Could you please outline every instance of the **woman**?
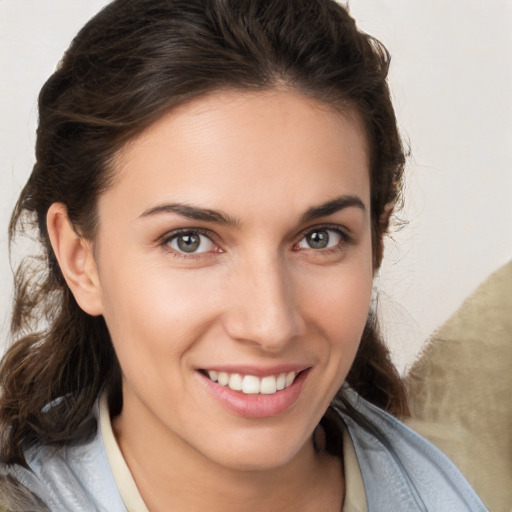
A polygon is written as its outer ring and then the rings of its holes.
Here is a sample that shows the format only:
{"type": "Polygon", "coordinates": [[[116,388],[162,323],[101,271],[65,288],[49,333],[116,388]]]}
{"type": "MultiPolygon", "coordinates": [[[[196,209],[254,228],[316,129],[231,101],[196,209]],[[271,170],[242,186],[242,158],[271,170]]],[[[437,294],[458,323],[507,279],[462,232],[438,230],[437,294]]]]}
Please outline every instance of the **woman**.
{"type": "Polygon", "coordinates": [[[280,510],[486,510],[450,461],[392,417],[407,414],[405,392],[379,336],[370,309],[373,276],[381,263],[383,238],[399,195],[404,157],[386,82],[389,56],[380,43],[358,31],[346,11],[333,1],[115,0],[82,29],[41,92],[35,167],[12,216],[11,238],[34,227],[44,250],[37,279],[29,262],[18,271],[12,328],[16,343],[7,351],[0,372],[3,391],[0,403],[3,508],[51,510],[280,510]]]}

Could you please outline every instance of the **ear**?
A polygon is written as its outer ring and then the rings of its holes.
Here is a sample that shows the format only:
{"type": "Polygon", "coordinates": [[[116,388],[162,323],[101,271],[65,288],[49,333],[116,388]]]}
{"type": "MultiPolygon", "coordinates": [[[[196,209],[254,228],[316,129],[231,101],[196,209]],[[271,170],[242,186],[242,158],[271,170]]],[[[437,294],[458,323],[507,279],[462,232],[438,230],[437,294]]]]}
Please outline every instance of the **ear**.
{"type": "Polygon", "coordinates": [[[387,233],[389,226],[391,217],[393,213],[395,207],[395,203],[389,203],[384,206],[383,211],[379,219],[379,225],[382,238],[387,233]]]}
{"type": "Polygon", "coordinates": [[[102,314],[101,287],[96,264],[91,243],[78,235],[70,223],[66,206],[62,203],[53,203],[47,213],[47,228],[51,244],[63,275],[79,306],[87,313],[94,316],[102,314]]]}
{"type": "Polygon", "coordinates": [[[378,221],[372,220],[372,232],[373,254],[373,272],[375,277],[381,265],[384,252],[384,238],[389,229],[390,219],[394,210],[394,203],[389,203],[384,206],[383,211],[378,219],[378,221]]]}

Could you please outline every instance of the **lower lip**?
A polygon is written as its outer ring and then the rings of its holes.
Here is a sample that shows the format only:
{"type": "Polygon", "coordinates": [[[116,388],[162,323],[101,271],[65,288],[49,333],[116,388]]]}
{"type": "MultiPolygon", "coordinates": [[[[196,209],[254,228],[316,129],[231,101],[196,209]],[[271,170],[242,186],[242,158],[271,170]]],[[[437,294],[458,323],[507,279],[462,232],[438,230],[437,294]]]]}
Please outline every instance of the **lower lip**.
{"type": "Polygon", "coordinates": [[[212,381],[206,376],[199,372],[198,373],[206,386],[216,399],[226,408],[231,412],[239,416],[249,418],[267,418],[279,415],[293,406],[297,400],[302,390],[303,385],[309,371],[309,369],[298,374],[291,386],[275,393],[270,395],[260,394],[245,394],[240,391],[236,391],[212,381]]]}

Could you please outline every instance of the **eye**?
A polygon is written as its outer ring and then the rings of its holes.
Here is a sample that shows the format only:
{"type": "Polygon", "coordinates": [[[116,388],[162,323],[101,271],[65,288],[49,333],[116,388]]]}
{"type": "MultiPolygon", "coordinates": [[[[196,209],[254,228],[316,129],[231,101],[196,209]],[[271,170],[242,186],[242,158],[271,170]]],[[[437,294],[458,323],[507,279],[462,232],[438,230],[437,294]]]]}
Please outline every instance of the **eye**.
{"type": "Polygon", "coordinates": [[[343,234],[338,230],[331,228],[320,228],[309,232],[302,238],[298,245],[298,248],[303,249],[310,249],[319,250],[332,248],[336,247],[345,240],[343,234]]]}
{"type": "Polygon", "coordinates": [[[216,247],[212,240],[205,235],[197,231],[181,231],[170,236],[164,243],[176,252],[189,254],[196,253],[201,253],[214,251],[216,247]]]}

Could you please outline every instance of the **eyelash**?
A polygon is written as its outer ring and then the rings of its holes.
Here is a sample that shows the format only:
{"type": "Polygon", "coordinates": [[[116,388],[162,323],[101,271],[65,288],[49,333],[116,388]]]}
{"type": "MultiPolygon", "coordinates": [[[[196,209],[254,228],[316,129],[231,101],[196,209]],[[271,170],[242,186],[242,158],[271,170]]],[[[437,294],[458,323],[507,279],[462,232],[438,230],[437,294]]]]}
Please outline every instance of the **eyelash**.
{"type": "MultiPolygon", "coordinates": [[[[334,232],[340,236],[340,241],[335,246],[321,249],[316,249],[310,248],[310,250],[316,253],[326,254],[330,254],[342,251],[346,248],[347,245],[353,245],[355,241],[354,237],[349,232],[338,225],[324,224],[323,225],[313,226],[308,228],[301,233],[299,241],[293,245],[295,247],[307,237],[307,236],[316,232],[327,231],[334,232]]],[[[300,251],[299,247],[296,251],[300,251]]]]}
{"type": "MultiPolygon", "coordinates": [[[[356,242],[352,235],[338,225],[319,225],[310,227],[302,232],[298,241],[293,244],[293,250],[297,252],[302,251],[298,246],[307,236],[316,232],[327,231],[334,232],[340,236],[340,242],[334,246],[321,249],[315,249],[308,249],[316,253],[329,254],[341,251],[348,245],[352,245],[356,242]]],[[[199,228],[183,228],[172,232],[164,236],[161,240],[160,245],[170,254],[177,258],[195,258],[204,257],[213,251],[193,252],[189,253],[178,251],[170,247],[170,243],[180,236],[190,234],[203,236],[209,239],[214,246],[218,247],[218,245],[214,240],[215,236],[211,231],[199,228]]],[[[221,249],[212,252],[223,252],[221,249]]]]}
{"type": "MultiPolygon", "coordinates": [[[[170,243],[175,239],[183,235],[199,235],[208,238],[214,246],[218,247],[214,240],[214,234],[209,230],[198,228],[182,228],[174,231],[164,236],[161,240],[160,244],[165,250],[169,254],[179,259],[187,258],[186,259],[203,257],[211,253],[211,251],[199,252],[193,252],[189,253],[178,251],[170,247],[170,243]]],[[[224,252],[220,250],[215,252],[224,252]]]]}

